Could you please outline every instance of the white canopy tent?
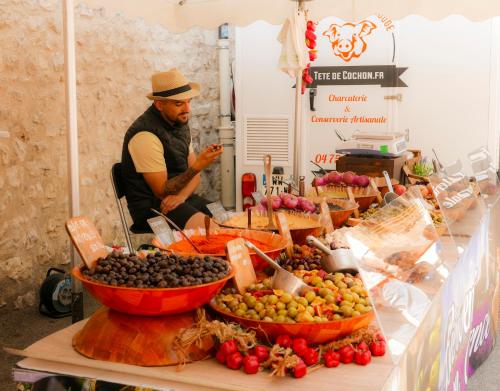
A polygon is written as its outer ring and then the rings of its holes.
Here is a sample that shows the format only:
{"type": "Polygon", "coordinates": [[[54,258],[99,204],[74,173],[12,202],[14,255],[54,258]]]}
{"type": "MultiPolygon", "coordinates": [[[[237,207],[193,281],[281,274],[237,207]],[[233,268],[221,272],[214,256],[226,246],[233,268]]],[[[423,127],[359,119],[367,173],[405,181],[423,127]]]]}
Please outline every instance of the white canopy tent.
{"type": "Polygon", "coordinates": [[[147,5],[136,0],[64,0],[66,84],[67,119],[68,137],[71,207],[70,214],[74,216],[79,214],[78,164],[76,108],[76,75],[74,53],[74,29],[73,10],[75,5],[82,4],[92,8],[101,8],[109,12],[118,12],[132,18],[141,17],[149,24],[159,24],[173,32],[181,32],[195,26],[213,29],[226,22],[236,26],[244,26],[259,20],[264,20],[272,24],[281,24],[287,16],[297,9],[299,2],[305,3],[311,19],[317,20],[327,15],[334,15],[345,20],[358,20],[371,15],[382,14],[393,19],[398,19],[411,14],[416,14],[432,19],[440,19],[453,14],[460,14],[472,20],[484,20],[500,14],[500,0],[480,0],[476,1],[464,0],[295,0],[148,0],[147,5]]]}
{"type": "MultiPolygon", "coordinates": [[[[87,4],[91,7],[104,8],[110,11],[119,11],[131,17],[142,17],[146,22],[165,26],[169,31],[176,32],[184,31],[194,26],[198,26],[206,28],[214,28],[226,22],[236,26],[245,26],[257,20],[263,20],[273,24],[281,24],[286,16],[297,7],[297,0],[148,0],[147,5],[143,2],[130,0],[78,0],[75,2],[87,4]]],[[[453,14],[461,14],[472,20],[483,20],[500,14],[500,2],[496,0],[376,0],[305,0],[312,19],[317,20],[319,16],[333,15],[346,20],[357,20],[381,13],[395,19],[399,19],[410,14],[416,14],[432,19],[440,19],[453,14]]]]}
{"type": "Polygon", "coordinates": [[[345,20],[358,20],[373,15],[381,14],[392,19],[399,19],[411,14],[415,14],[436,20],[455,14],[460,14],[474,21],[489,19],[500,14],[500,0],[494,0],[357,0],[150,0],[146,3],[136,0],[64,0],[64,16],[67,124],[68,144],[68,167],[70,187],[70,216],[79,215],[79,197],[78,144],[76,81],[74,17],[74,7],[79,4],[93,8],[101,8],[110,13],[119,12],[131,18],[143,18],[148,24],[160,24],[172,32],[181,32],[195,26],[212,29],[226,23],[236,26],[245,26],[258,20],[263,20],[273,24],[281,24],[298,6],[299,1],[303,2],[308,10],[310,19],[317,20],[327,15],[334,15],[345,20]]]}

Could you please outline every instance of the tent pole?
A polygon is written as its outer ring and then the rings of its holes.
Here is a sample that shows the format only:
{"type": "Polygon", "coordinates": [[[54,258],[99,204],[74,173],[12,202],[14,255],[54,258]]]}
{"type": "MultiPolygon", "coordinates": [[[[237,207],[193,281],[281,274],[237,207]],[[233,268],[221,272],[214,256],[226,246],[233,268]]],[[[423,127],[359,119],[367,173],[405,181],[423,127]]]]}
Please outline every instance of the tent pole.
{"type": "MultiPolygon", "coordinates": [[[[63,0],[63,9],[64,41],[65,77],[65,99],[66,117],[67,145],[69,189],[69,218],[80,215],[79,204],[79,180],[78,147],[77,110],[76,77],[75,40],[74,17],[74,7],[73,0],[63,0]]],[[[83,293],[81,283],[76,279],[72,277],[72,319],[73,323],[83,319],[83,293]]],[[[71,255],[71,268],[75,267],[77,255],[74,248],[71,244],[70,257],[71,255]]]]}

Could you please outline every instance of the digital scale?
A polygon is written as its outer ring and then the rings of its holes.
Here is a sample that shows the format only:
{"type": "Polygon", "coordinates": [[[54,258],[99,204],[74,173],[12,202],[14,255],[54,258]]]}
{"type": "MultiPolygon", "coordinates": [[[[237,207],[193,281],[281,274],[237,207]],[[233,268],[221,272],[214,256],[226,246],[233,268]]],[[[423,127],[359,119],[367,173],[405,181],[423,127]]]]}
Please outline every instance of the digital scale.
{"type": "Polygon", "coordinates": [[[390,132],[376,132],[358,131],[354,132],[350,139],[346,139],[335,129],[336,134],[342,142],[336,149],[336,153],[348,155],[367,156],[396,157],[401,156],[407,149],[406,133],[390,132]]]}

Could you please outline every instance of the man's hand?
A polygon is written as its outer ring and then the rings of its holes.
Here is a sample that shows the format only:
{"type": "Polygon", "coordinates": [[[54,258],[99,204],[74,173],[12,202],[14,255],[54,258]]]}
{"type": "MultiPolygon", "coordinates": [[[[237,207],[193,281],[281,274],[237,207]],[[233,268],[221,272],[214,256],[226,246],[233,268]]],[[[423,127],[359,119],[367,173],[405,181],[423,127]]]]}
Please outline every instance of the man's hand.
{"type": "Polygon", "coordinates": [[[185,201],[184,197],[180,195],[168,195],[162,200],[161,205],[161,209],[162,213],[166,214],[176,208],[185,201]]]}
{"type": "Polygon", "coordinates": [[[211,144],[201,151],[196,160],[192,166],[198,172],[202,170],[211,164],[217,158],[221,155],[224,149],[221,144],[211,144]]]}

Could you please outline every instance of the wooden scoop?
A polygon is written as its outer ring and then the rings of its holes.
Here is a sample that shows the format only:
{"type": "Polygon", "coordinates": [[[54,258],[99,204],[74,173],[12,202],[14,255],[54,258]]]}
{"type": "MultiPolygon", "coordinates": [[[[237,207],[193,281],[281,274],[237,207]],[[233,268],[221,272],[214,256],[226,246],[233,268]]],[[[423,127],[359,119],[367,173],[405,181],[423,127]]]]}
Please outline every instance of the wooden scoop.
{"type": "Polygon", "coordinates": [[[207,240],[211,239],[210,238],[210,230],[211,220],[210,216],[206,215],[205,215],[204,219],[205,231],[205,235],[207,240]]]}
{"type": "Polygon", "coordinates": [[[165,215],[155,209],[151,208],[152,211],[157,214],[164,217],[167,222],[171,225],[178,231],[182,234],[182,235],[191,245],[195,250],[196,252],[201,254],[202,253],[199,249],[190,239],[184,232],[184,231],[179,228],[174,222],[165,215]]]}
{"type": "Polygon", "coordinates": [[[267,199],[268,221],[268,225],[265,229],[272,230],[276,230],[276,227],[274,223],[273,214],[272,204],[271,185],[271,155],[264,155],[264,166],[266,178],[266,191],[267,199]]]}

